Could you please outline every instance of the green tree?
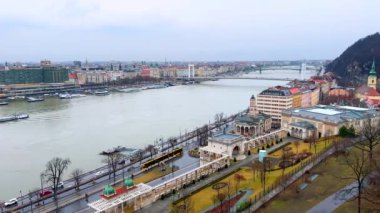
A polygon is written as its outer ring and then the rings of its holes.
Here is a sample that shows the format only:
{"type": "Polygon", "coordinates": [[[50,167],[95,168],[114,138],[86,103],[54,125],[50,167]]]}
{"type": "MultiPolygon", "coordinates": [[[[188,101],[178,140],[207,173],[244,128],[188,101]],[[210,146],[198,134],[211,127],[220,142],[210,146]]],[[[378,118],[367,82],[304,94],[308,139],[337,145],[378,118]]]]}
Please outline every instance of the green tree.
{"type": "Polygon", "coordinates": [[[349,136],[350,132],[349,134],[349,131],[346,126],[342,126],[339,130],[339,136],[341,137],[345,137],[349,136]]]}

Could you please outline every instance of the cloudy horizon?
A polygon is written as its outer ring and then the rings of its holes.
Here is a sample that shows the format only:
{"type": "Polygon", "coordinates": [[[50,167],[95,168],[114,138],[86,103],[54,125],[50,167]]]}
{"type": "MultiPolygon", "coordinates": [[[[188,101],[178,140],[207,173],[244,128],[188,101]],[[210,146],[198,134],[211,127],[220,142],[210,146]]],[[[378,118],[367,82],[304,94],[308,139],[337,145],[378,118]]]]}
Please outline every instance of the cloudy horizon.
{"type": "Polygon", "coordinates": [[[213,0],[206,1],[194,0],[164,0],[154,1],[144,0],[136,1],[114,0],[103,1],[99,0],[63,0],[59,1],[43,0],[15,0],[0,3],[0,61],[38,61],[45,58],[55,61],[70,61],[74,60],[105,61],[109,60],[124,61],[198,61],[271,60],[330,59],[337,57],[349,46],[362,37],[375,33],[379,30],[376,21],[380,2],[373,0],[326,0],[314,1],[292,0],[281,1],[277,0],[239,0],[235,1],[213,0]]]}

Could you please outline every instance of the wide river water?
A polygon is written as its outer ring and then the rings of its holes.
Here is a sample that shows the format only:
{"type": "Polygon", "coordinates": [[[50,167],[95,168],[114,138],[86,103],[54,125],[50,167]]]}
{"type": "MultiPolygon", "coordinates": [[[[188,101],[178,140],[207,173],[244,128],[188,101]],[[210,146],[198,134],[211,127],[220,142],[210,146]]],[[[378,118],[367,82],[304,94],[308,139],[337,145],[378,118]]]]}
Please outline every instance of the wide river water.
{"type": "MultiPolygon", "coordinates": [[[[0,124],[0,200],[7,200],[18,195],[22,189],[23,194],[28,191],[39,187],[40,183],[39,174],[44,170],[46,162],[56,156],[71,159],[72,163],[66,173],[70,173],[75,168],[80,168],[86,171],[93,169],[102,165],[99,152],[119,145],[134,148],[143,148],[160,137],[167,138],[193,129],[214,120],[214,114],[221,112],[228,115],[235,113],[248,107],[251,94],[255,95],[270,86],[283,85],[287,83],[286,81],[252,80],[221,80],[205,82],[195,85],[176,86],[162,89],[146,90],[136,93],[113,93],[107,96],[89,96],[82,98],[67,100],[61,100],[57,98],[48,98],[43,102],[28,103],[24,101],[11,102],[8,106],[0,106],[0,116],[21,112],[26,112],[30,114],[30,119],[0,124]]],[[[314,72],[307,71],[301,75],[297,71],[285,70],[277,71],[266,71],[259,76],[268,77],[309,78],[314,72]]],[[[258,73],[254,72],[246,75],[251,76],[258,76],[258,73]]]]}

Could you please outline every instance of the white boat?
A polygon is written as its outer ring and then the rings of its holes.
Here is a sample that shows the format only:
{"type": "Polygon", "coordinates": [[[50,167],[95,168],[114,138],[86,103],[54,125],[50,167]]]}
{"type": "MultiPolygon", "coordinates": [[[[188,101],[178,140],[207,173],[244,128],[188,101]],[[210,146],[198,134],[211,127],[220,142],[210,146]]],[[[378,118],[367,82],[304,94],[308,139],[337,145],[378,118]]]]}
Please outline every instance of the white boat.
{"type": "Polygon", "coordinates": [[[9,103],[5,101],[1,101],[0,104],[0,106],[6,105],[10,104],[9,103]]]}
{"type": "Polygon", "coordinates": [[[0,122],[4,122],[13,121],[18,119],[16,116],[12,115],[10,116],[0,117],[0,122]]]}
{"type": "Polygon", "coordinates": [[[71,94],[71,98],[75,98],[86,97],[86,95],[82,94],[71,94]]]}
{"type": "Polygon", "coordinates": [[[68,93],[61,93],[63,94],[59,94],[58,97],[61,99],[70,99],[73,97],[68,93]]]}
{"type": "Polygon", "coordinates": [[[14,96],[15,99],[25,99],[25,96],[14,96]]]}
{"type": "Polygon", "coordinates": [[[118,92],[131,93],[138,92],[142,90],[139,88],[126,88],[124,89],[117,89],[118,92]]]}
{"type": "Polygon", "coordinates": [[[95,93],[93,94],[100,96],[109,95],[109,91],[107,90],[103,90],[99,91],[95,91],[95,93]]]}
{"type": "Polygon", "coordinates": [[[27,102],[35,102],[44,101],[44,98],[42,97],[27,97],[27,102]]]}
{"type": "Polygon", "coordinates": [[[160,85],[152,85],[147,87],[147,89],[158,89],[165,88],[168,86],[162,85],[158,84],[160,85]]]}
{"type": "Polygon", "coordinates": [[[25,113],[22,113],[14,115],[18,118],[16,119],[25,119],[29,118],[29,115],[25,113]]]}

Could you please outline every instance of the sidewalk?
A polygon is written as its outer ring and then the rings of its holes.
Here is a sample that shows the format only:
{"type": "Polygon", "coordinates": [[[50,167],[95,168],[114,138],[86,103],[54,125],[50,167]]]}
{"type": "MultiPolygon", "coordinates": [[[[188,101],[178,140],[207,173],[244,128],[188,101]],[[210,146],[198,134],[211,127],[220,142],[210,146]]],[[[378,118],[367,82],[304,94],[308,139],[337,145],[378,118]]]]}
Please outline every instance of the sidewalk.
{"type": "Polygon", "coordinates": [[[306,212],[309,213],[317,213],[332,212],[337,208],[348,200],[354,197],[357,193],[358,192],[356,187],[358,183],[354,182],[353,183],[341,189],[335,193],[331,195],[313,207],[306,212]],[[349,192],[348,194],[347,191],[348,189],[354,189],[349,192]]]}

